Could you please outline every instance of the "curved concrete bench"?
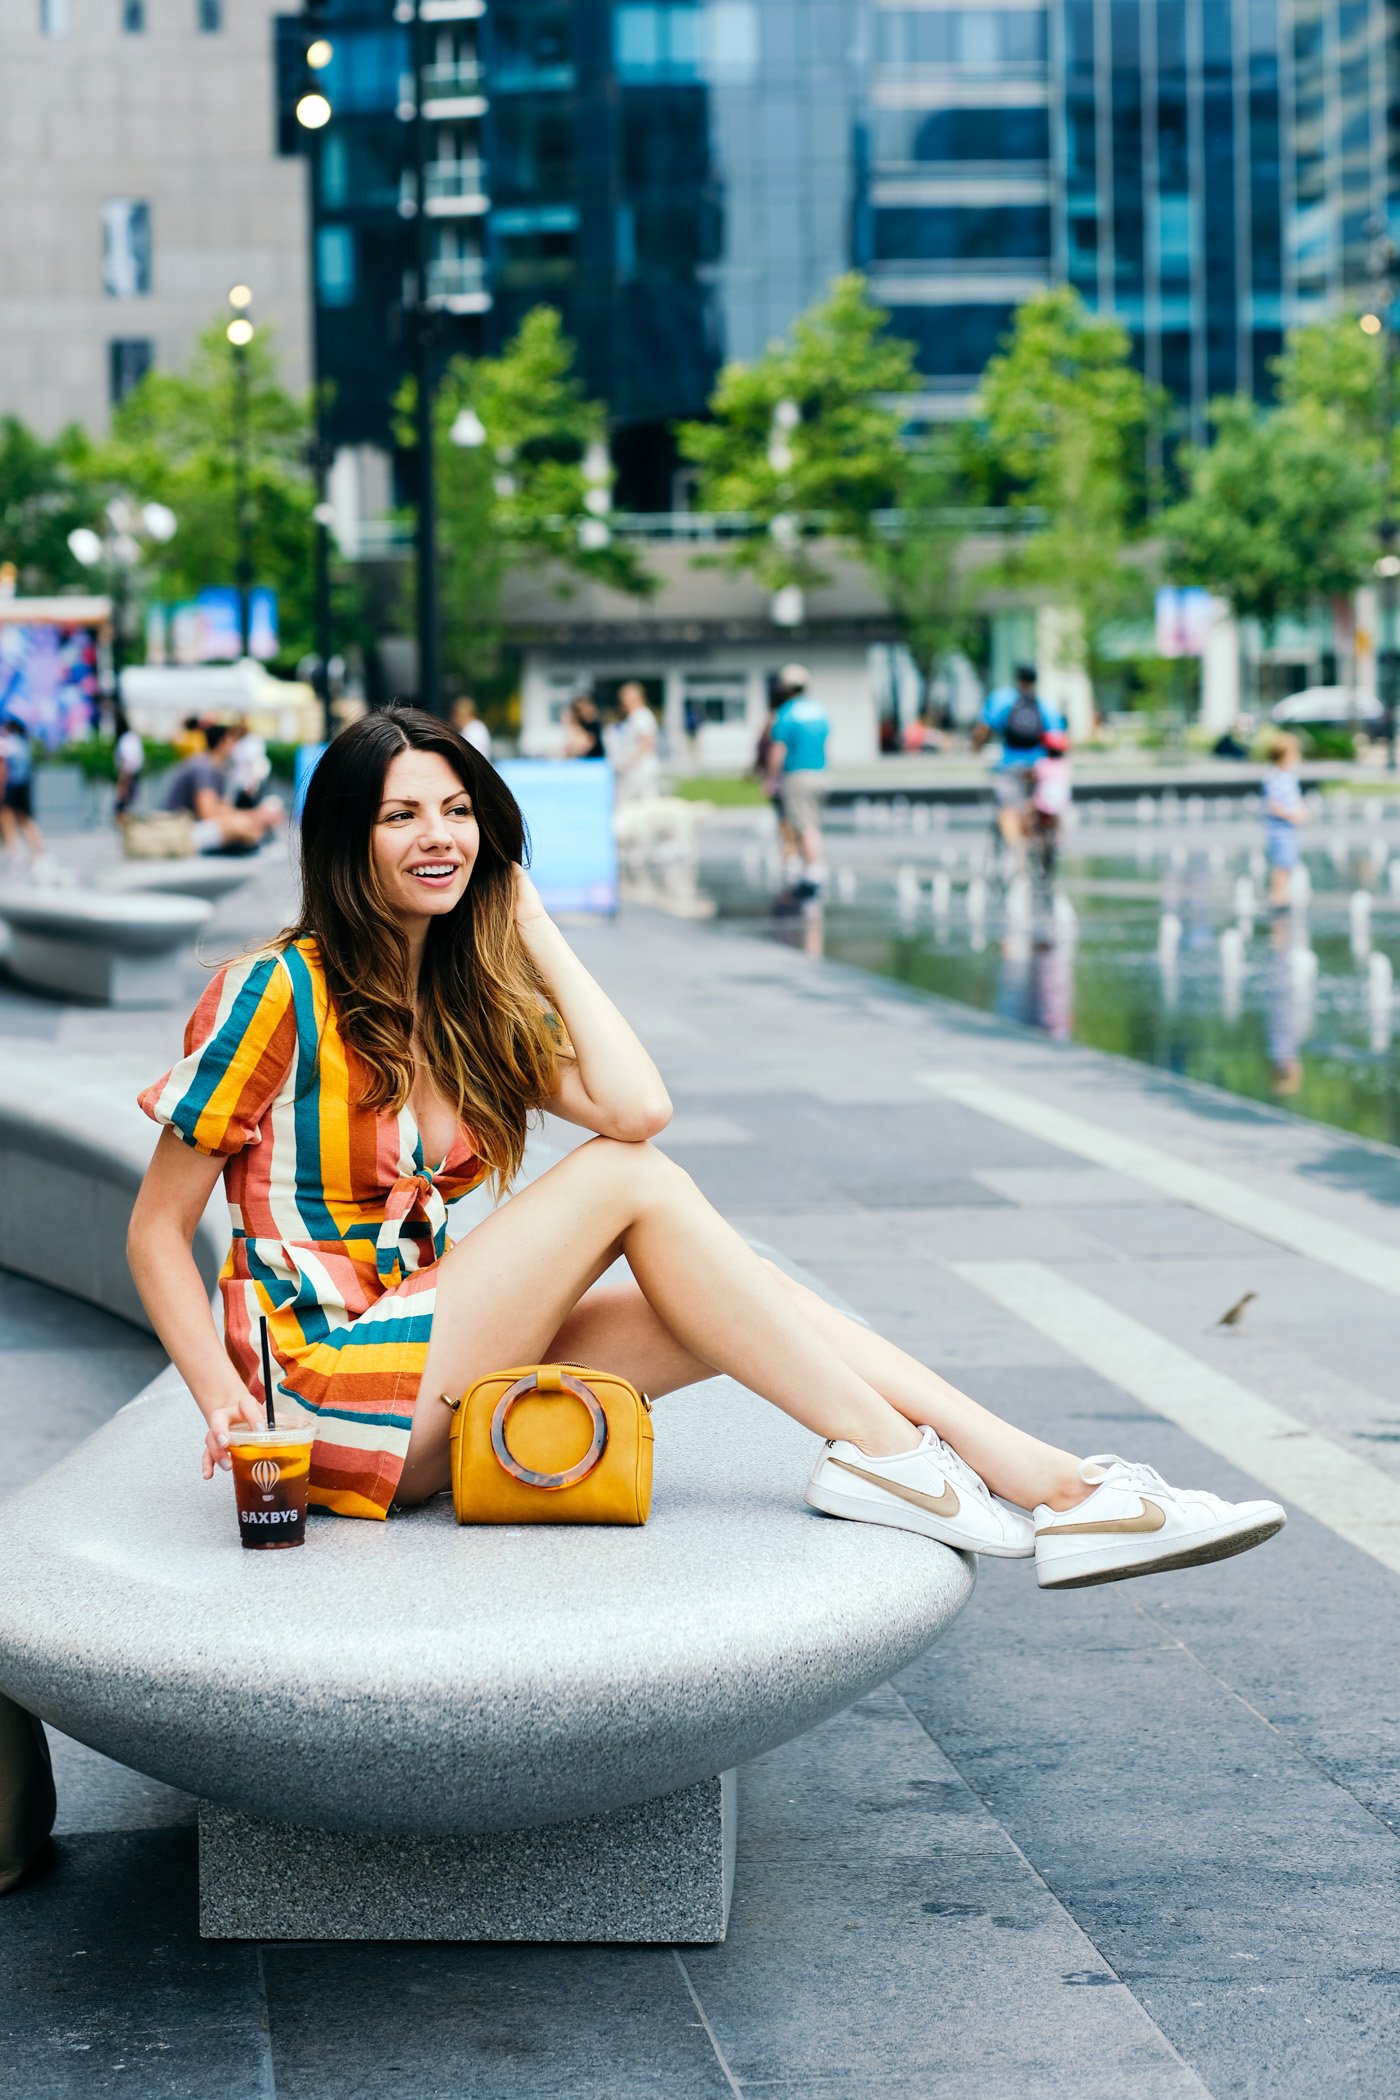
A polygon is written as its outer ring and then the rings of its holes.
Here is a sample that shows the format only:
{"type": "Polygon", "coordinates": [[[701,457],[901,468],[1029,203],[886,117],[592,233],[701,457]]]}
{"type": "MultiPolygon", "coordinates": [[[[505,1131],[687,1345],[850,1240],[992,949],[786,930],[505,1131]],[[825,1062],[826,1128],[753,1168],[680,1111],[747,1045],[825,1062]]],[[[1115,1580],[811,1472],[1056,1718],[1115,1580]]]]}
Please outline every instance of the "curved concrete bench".
{"type": "Polygon", "coordinates": [[[227,857],[213,854],[166,860],[129,860],[103,871],[97,880],[100,891],[124,894],[169,894],[201,898],[215,903],[245,885],[258,869],[258,855],[227,857]]]}
{"type": "MultiPolygon", "coordinates": [[[[157,1075],[150,1059],[100,1062],[50,1046],[18,1048],[7,1042],[0,1050],[0,1267],[32,1277],[150,1330],[127,1266],[124,1243],[132,1205],[154,1148],[157,1131],[135,1104],[138,1090],[157,1075]]],[[[229,1244],[228,1205],[218,1184],[195,1237],[193,1252],[203,1280],[211,1292],[229,1244]]]]}
{"type": "Polygon", "coordinates": [[[122,1007],[168,1005],[176,999],[180,989],[173,958],[189,945],[211,914],[212,906],[198,897],[125,894],[0,887],[0,919],[10,930],[4,960],[15,978],[44,990],[122,1007]]]}
{"type": "Polygon", "coordinates": [[[816,1517],[799,1502],[813,1441],[800,1427],[726,1380],[658,1406],[654,1517],[644,1528],[456,1528],[447,1500],[379,1524],[313,1517],[306,1546],[293,1554],[249,1555],[239,1546],[229,1480],[199,1480],[197,1419],[184,1387],[168,1372],[78,1450],[0,1508],[0,1690],[90,1746],[201,1798],[201,1925],[207,1936],[711,1940],[724,1936],[733,1836],[731,1768],[849,1704],[928,1647],[971,1594],[971,1562],[910,1534],[816,1517]]]}

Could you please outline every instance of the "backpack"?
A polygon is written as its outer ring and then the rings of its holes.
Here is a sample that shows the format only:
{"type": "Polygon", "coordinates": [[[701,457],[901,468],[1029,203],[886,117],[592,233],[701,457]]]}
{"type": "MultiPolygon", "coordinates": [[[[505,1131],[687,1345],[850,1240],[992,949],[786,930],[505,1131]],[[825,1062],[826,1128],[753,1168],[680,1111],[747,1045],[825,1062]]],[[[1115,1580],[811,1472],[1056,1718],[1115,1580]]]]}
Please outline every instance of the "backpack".
{"type": "Polygon", "coordinates": [[[1026,751],[1038,748],[1044,740],[1045,724],[1038,699],[1032,694],[1018,692],[1002,732],[1003,745],[1008,750],[1026,751]]]}

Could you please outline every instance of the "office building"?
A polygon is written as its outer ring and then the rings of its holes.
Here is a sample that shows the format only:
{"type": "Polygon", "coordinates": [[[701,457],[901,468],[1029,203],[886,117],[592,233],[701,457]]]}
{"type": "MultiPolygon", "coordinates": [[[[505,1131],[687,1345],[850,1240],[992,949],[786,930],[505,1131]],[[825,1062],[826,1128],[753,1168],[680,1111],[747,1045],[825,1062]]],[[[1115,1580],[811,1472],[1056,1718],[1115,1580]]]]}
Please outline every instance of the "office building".
{"type": "Polygon", "coordinates": [[[294,388],[307,380],[306,219],[302,169],[274,155],[272,106],[272,6],[268,0],[9,0],[0,13],[0,78],[4,81],[5,119],[0,136],[0,408],[48,435],[72,420],[100,430],[111,407],[153,365],[180,368],[200,331],[225,312],[226,290],[240,280],[254,288],[256,321],[275,326],[284,375],[294,388]]]}
{"type": "Polygon", "coordinates": [[[1170,390],[1199,434],[1210,397],[1239,389],[1265,395],[1286,329],[1368,295],[1371,217],[1389,210],[1398,190],[1391,131],[1398,10],[1387,0],[1035,0],[986,8],[876,3],[870,73],[870,265],[877,291],[918,346],[934,412],[959,411],[1018,301],[1040,285],[1067,280],[1096,309],[1115,312],[1131,330],[1145,372],[1170,390]]]}

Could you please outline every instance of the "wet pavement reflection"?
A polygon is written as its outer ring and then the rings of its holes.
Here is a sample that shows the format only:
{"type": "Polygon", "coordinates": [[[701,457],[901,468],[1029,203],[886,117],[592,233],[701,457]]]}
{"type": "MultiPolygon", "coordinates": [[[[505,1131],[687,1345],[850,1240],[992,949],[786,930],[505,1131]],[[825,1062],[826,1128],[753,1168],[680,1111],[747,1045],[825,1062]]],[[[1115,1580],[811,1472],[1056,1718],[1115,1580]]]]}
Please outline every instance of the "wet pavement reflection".
{"type": "Polygon", "coordinates": [[[764,849],[709,841],[698,870],[698,890],[725,923],[991,1013],[1051,1037],[1104,1049],[1386,1142],[1400,1143],[1400,1079],[1394,1047],[1394,963],[1400,955],[1400,804],[1367,809],[1359,798],[1330,797],[1318,807],[1288,908],[1270,911],[1259,826],[1240,816],[1176,828],[1125,821],[1085,825],[1072,836],[1049,891],[998,873],[984,826],[949,824],[938,837],[835,835],[826,897],[815,904],[783,896],[778,869],[764,849]]]}

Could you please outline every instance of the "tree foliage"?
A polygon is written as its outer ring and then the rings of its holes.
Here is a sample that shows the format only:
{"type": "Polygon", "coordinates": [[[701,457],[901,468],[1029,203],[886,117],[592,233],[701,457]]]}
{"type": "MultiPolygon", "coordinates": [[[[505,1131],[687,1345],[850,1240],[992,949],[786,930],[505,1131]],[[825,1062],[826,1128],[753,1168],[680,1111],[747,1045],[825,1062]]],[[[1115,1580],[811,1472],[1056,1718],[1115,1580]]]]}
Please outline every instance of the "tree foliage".
{"type": "Polygon", "coordinates": [[[1321,408],[1314,399],[1296,396],[1269,413],[1245,397],[1222,398],[1211,406],[1214,441],[1209,448],[1186,448],[1183,459],[1190,492],[1162,518],[1167,563],[1175,581],[1204,585],[1228,601],[1237,617],[1256,619],[1269,637],[1283,615],[1303,612],[1320,598],[1350,592],[1370,565],[1377,503],[1376,472],[1347,436],[1345,407],[1321,408]]]}
{"type": "Polygon", "coordinates": [[[903,456],[900,464],[898,521],[873,544],[872,564],[900,626],[901,636],[919,672],[925,691],[949,657],[970,648],[978,627],[976,581],[961,559],[969,494],[968,432],[963,425],[935,427],[903,456]]]}
{"type": "Polygon", "coordinates": [[[710,401],[711,419],[679,426],[681,453],[699,468],[699,506],[707,511],[744,514],[763,530],[738,542],[732,559],[773,589],[825,580],[810,545],[817,536],[843,543],[862,557],[870,557],[878,540],[875,513],[898,502],[904,467],[896,399],[920,390],[910,345],[886,332],[887,315],[870,300],[863,277],[854,272],[836,280],[827,296],[798,318],[787,337],[775,342],[755,361],[724,366],[710,401]],[[798,420],[784,430],[778,416],[788,403],[798,420]]]}
{"type": "MultiPolygon", "coordinates": [[[[171,602],[192,597],[204,586],[232,584],[236,574],[235,466],[236,366],[221,321],[202,333],[186,373],[150,372],[114,412],[110,437],[91,446],[85,465],[94,479],[141,502],[162,501],[175,512],[179,527],[169,544],[149,550],[148,575],[154,594],[171,602]]],[[[255,582],[278,591],[282,661],[294,661],[313,647],[312,563],[314,488],[306,462],[310,428],[310,405],[287,394],[280,384],[270,330],[261,330],[246,350],[248,503],[255,582]]],[[[342,579],[340,614],[348,610],[342,579]]]]}
{"type": "Polygon", "coordinates": [[[68,534],[80,526],[92,526],[100,518],[100,498],[86,471],[86,441],[80,429],[71,425],[54,440],[42,440],[11,414],[0,418],[0,562],[14,563],[20,594],[42,594],[82,585],[88,576],[67,547],[68,534]]]}
{"type": "MultiPolygon", "coordinates": [[[[451,361],[433,404],[440,558],[440,595],[444,659],[449,672],[471,684],[490,684],[498,666],[502,640],[501,594],[509,568],[553,565],[629,593],[646,595],[655,585],[632,549],[607,531],[611,478],[590,483],[586,470],[590,446],[602,446],[606,432],[605,410],[587,397],[574,368],[574,350],[555,309],[533,308],[499,356],[451,361]],[[478,418],[485,440],[469,446],[453,440],[453,428],[465,411],[478,418]]],[[[413,449],[415,385],[409,380],[398,395],[396,427],[401,444],[413,449]]]]}
{"type": "Polygon", "coordinates": [[[1146,573],[1125,552],[1146,524],[1148,438],[1161,414],[1162,398],[1133,367],[1129,334],[1115,319],[1089,313],[1074,290],[1059,287],[1029,300],[1018,310],[1010,344],[989,362],[978,393],[990,451],[1012,486],[1011,505],[1028,527],[998,566],[997,580],[1032,590],[1076,615],[1084,668],[1094,676],[1104,627],[1141,611],[1149,595],[1146,573]]]}

